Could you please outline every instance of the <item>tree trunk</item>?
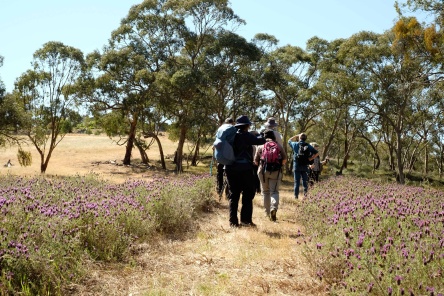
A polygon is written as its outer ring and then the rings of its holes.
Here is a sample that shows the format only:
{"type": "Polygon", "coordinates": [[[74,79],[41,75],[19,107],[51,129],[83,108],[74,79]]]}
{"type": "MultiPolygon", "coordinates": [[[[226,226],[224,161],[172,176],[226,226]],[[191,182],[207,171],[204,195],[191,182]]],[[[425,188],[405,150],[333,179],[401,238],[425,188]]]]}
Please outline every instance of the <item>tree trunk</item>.
{"type": "Polygon", "coordinates": [[[429,161],[428,148],[428,143],[426,143],[425,146],[424,153],[425,151],[424,164],[424,177],[427,178],[428,172],[429,171],[428,168],[429,161]]]}
{"type": "Polygon", "coordinates": [[[398,173],[399,183],[401,184],[405,184],[405,179],[403,167],[402,156],[402,150],[401,137],[401,133],[399,132],[397,132],[397,142],[396,155],[397,159],[398,173]]]}
{"type": "Polygon", "coordinates": [[[149,159],[147,154],[142,143],[141,142],[137,140],[137,137],[134,141],[135,146],[138,148],[141,157],[141,161],[143,164],[147,164],[149,163],[149,159]]]}
{"type": "Polygon", "coordinates": [[[152,132],[147,132],[145,133],[144,134],[144,138],[148,138],[150,137],[154,138],[157,144],[158,144],[160,156],[161,164],[163,169],[166,170],[166,165],[164,156],[163,147],[162,146],[159,138],[158,135],[152,132]]]}
{"type": "Polygon", "coordinates": [[[200,141],[200,137],[199,136],[196,144],[194,153],[191,164],[193,166],[197,166],[198,161],[197,161],[199,154],[200,141]]]}
{"type": "Polygon", "coordinates": [[[180,129],[180,133],[178,147],[176,153],[177,153],[176,158],[176,167],[175,169],[176,173],[180,173],[183,172],[183,149],[186,137],[186,134],[187,128],[183,126],[180,129]]]}
{"type": "Polygon", "coordinates": [[[123,162],[124,165],[130,165],[131,163],[131,155],[134,144],[136,133],[137,120],[135,118],[130,124],[130,131],[129,131],[127,143],[126,150],[123,162]]]}
{"type": "Polygon", "coordinates": [[[374,174],[377,169],[379,168],[380,164],[380,158],[377,149],[377,145],[379,144],[379,140],[378,142],[375,146],[372,141],[362,133],[361,136],[364,140],[365,139],[372,148],[374,153],[373,156],[373,169],[372,173],[374,174]]]}

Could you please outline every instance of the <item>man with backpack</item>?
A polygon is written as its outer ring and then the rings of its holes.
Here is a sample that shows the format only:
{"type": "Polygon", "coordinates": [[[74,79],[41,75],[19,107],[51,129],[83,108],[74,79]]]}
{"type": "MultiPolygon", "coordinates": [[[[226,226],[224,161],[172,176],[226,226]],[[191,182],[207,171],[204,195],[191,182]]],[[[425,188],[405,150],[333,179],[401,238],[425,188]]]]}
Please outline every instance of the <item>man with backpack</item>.
{"type": "Polygon", "coordinates": [[[261,190],[263,197],[263,201],[266,215],[273,221],[276,221],[276,214],[279,204],[279,189],[282,177],[282,166],[287,162],[287,155],[282,146],[276,140],[275,135],[273,130],[269,129],[264,131],[264,135],[266,142],[263,146],[258,147],[255,156],[254,161],[259,167],[257,172],[261,185],[261,190]]]}
{"type": "Polygon", "coordinates": [[[252,123],[247,116],[243,115],[236,119],[235,127],[237,128],[233,144],[233,148],[235,157],[235,161],[231,164],[225,165],[225,172],[227,177],[229,189],[229,221],[231,227],[248,226],[257,226],[252,222],[253,206],[253,200],[256,192],[255,183],[256,173],[253,168],[253,145],[261,145],[265,143],[265,139],[261,135],[255,136],[248,131],[252,123]],[[238,207],[241,194],[242,194],[242,207],[240,213],[240,224],[238,217],[238,207]]]}
{"type": "MultiPolygon", "coordinates": [[[[224,188],[223,185],[224,165],[224,164],[218,161],[217,164],[217,172],[216,176],[217,184],[217,191],[219,196],[222,196],[224,188]]],[[[234,126],[234,120],[231,118],[227,118],[224,122],[218,129],[216,133],[216,138],[221,136],[227,131],[226,133],[229,133],[229,129],[234,126]]],[[[215,149],[214,145],[213,147],[213,151],[215,149]]]]}
{"type": "Polygon", "coordinates": [[[318,151],[312,146],[305,142],[308,136],[304,133],[299,134],[301,135],[296,135],[290,138],[288,142],[289,145],[293,151],[293,160],[294,180],[295,184],[294,187],[294,196],[297,200],[299,195],[300,181],[302,177],[302,181],[304,189],[304,197],[308,191],[308,178],[309,162],[318,156],[318,151]],[[299,141],[295,143],[295,139],[299,136],[299,141]]]}

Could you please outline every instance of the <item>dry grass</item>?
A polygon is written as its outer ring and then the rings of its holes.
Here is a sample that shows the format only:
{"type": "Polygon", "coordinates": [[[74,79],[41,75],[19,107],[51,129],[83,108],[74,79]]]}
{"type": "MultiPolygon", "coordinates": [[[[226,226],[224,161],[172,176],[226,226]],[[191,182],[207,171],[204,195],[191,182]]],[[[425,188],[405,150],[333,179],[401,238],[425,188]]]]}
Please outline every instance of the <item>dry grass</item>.
{"type": "MultiPolygon", "coordinates": [[[[261,195],[256,195],[253,221],[257,224],[257,229],[249,228],[232,229],[228,227],[228,204],[225,199],[210,213],[206,214],[200,218],[197,232],[186,239],[173,241],[160,238],[154,239],[152,243],[135,246],[132,257],[126,262],[114,265],[104,265],[92,264],[88,268],[90,273],[88,278],[82,286],[72,286],[72,295],[318,295],[327,294],[323,285],[312,276],[305,258],[302,254],[304,248],[296,243],[296,232],[300,229],[295,212],[298,204],[292,197],[292,182],[289,178],[283,185],[277,223],[270,222],[263,212],[261,195]]],[[[120,182],[129,178],[145,178],[154,174],[163,174],[162,170],[152,168],[142,169],[136,166],[128,167],[108,163],[112,160],[119,160],[123,158],[125,147],[116,146],[107,136],[79,135],[68,135],[56,149],[48,167],[47,175],[69,175],[95,173],[108,180],[120,182]]],[[[8,168],[0,167],[0,175],[9,174],[30,176],[39,173],[39,159],[33,148],[28,148],[33,154],[33,165],[29,168],[21,168],[16,159],[17,148],[9,148],[1,151],[0,161],[4,165],[10,158],[15,166],[8,168]]],[[[162,141],[166,155],[173,153],[176,145],[163,136],[162,141]]],[[[156,146],[149,151],[150,161],[155,162],[159,158],[156,146]]]]}

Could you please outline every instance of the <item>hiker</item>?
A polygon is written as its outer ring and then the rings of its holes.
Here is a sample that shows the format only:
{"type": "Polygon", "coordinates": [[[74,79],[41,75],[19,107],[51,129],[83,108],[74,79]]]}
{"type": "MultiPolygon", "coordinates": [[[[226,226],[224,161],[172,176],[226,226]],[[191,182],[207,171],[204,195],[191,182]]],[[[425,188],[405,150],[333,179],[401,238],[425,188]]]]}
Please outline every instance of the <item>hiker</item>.
{"type": "MultiPolygon", "coordinates": [[[[257,175],[258,174],[255,174],[256,178],[255,179],[255,184],[256,192],[257,194],[261,193],[261,186],[259,178],[257,175]]],[[[257,149],[260,146],[256,145],[253,145],[253,152],[252,154],[253,156],[256,155],[257,149]]],[[[255,162],[253,162],[253,168],[255,172],[257,172],[259,168],[257,163],[255,162]]],[[[250,131],[250,133],[257,137],[259,134],[259,132],[255,131],[250,131]]]]}
{"type": "Polygon", "coordinates": [[[264,131],[264,135],[266,143],[258,148],[253,161],[259,165],[258,174],[257,172],[261,185],[261,189],[266,216],[272,221],[276,221],[276,215],[279,204],[279,189],[282,178],[282,166],[287,162],[287,155],[282,146],[276,140],[275,135],[273,130],[269,129],[264,131]]]}
{"type": "Polygon", "coordinates": [[[266,129],[270,129],[274,131],[275,139],[276,139],[275,141],[283,147],[283,143],[282,136],[276,129],[279,125],[276,121],[274,117],[269,117],[271,118],[268,118],[266,123],[264,124],[265,128],[266,129]]]}
{"type": "Polygon", "coordinates": [[[306,196],[308,189],[308,176],[309,162],[318,156],[318,151],[312,146],[305,142],[308,136],[304,133],[299,134],[301,135],[296,135],[290,138],[288,142],[289,145],[293,151],[293,159],[294,183],[294,198],[298,200],[299,192],[300,182],[301,177],[304,189],[304,196],[306,196]],[[295,143],[295,139],[299,136],[299,141],[295,143]]]}
{"type": "MultiPolygon", "coordinates": [[[[216,176],[217,186],[217,192],[219,196],[222,196],[223,192],[223,182],[224,168],[224,164],[218,162],[217,165],[217,172],[216,176]]],[[[216,134],[220,131],[224,129],[226,129],[227,126],[231,126],[234,124],[234,120],[231,118],[227,118],[224,122],[218,129],[216,133],[216,134]]],[[[214,146],[213,149],[214,151],[214,146]]]]}
{"type": "Polygon", "coordinates": [[[231,164],[225,166],[225,172],[227,177],[229,189],[229,221],[231,227],[248,226],[257,226],[252,222],[253,206],[253,200],[256,192],[255,187],[255,173],[253,169],[253,145],[261,145],[265,143],[265,139],[261,135],[255,136],[248,132],[249,128],[252,124],[247,116],[243,115],[237,118],[235,125],[237,132],[234,139],[233,147],[236,160],[231,164]],[[240,213],[240,223],[237,215],[239,202],[242,193],[242,207],[240,213]]]}
{"type": "MultiPolygon", "coordinates": [[[[324,165],[327,163],[328,163],[329,159],[327,156],[324,161],[322,161],[320,160],[320,156],[318,155],[313,159],[313,163],[309,165],[310,173],[315,183],[319,182],[319,175],[321,174],[323,166],[324,165]]],[[[320,145],[315,142],[309,144],[315,148],[315,149],[319,151],[320,145]]]]}

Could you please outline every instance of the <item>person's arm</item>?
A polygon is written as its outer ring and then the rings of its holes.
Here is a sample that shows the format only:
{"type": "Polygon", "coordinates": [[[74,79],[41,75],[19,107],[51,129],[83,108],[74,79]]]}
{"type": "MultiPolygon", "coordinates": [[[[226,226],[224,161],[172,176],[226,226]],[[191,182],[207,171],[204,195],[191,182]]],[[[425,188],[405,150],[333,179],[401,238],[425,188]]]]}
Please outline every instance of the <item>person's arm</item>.
{"type": "Polygon", "coordinates": [[[259,165],[260,158],[262,151],[262,147],[260,146],[258,147],[257,147],[253,162],[254,162],[255,165],[259,165]]]}
{"type": "Polygon", "coordinates": [[[253,134],[248,133],[248,139],[250,143],[248,144],[253,145],[261,145],[265,144],[266,141],[265,138],[260,135],[256,136],[252,135],[253,134]]]}
{"type": "Polygon", "coordinates": [[[298,140],[297,137],[298,139],[298,135],[294,135],[293,137],[289,138],[289,142],[294,142],[298,140]]]}
{"type": "Polygon", "coordinates": [[[319,154],[319,153],[313,146],[309,145],[307,146],[309,147],[311,154],[310,158],[309,156],[309,161],[311,161],[316,158],[319,154]]]}

